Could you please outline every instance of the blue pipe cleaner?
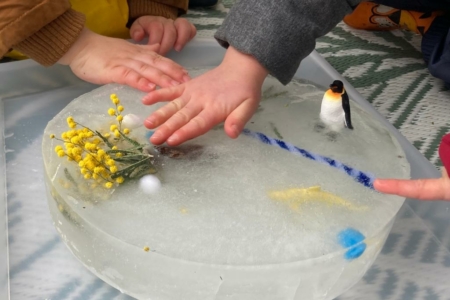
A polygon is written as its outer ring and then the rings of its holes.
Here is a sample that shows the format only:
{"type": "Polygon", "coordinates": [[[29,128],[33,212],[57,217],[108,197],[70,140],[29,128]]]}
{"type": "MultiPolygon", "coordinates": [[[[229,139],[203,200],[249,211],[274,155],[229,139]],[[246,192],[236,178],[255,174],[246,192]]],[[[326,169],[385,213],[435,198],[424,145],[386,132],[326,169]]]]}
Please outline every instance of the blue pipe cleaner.
{"type": "Polygon", "coordinates": [[[242,133],[245,135],[255,138],[266,144],[279,147],[292,153],[298,155],[302,156],[308,159],[313,160],[318,162],[335,168],[345,173],[354,179],[359,183],[373,190],[374,190],[373,183],[375,179],[373,175],[368,174],[342,163],[334,159],[316,154],[310,152],[278,139],[272,138],[262,133],[252,131],[248,129],[244,129],[242,133]]]}

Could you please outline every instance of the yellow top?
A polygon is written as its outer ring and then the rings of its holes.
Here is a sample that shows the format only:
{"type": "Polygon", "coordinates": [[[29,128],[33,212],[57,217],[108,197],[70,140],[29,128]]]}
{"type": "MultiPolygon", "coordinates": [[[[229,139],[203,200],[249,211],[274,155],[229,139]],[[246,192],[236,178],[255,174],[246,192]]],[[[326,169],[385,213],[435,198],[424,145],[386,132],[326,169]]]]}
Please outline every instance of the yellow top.
{"type": "Polygon", "coordinates": [[[86,17],[86,27],[92,31],[105,36],[121,38],[130,38],[129,34],[129,30],[126,26],[129,18],[129,10],[127,0],[70,0],[73,9],[84,14],[86,17]]]}

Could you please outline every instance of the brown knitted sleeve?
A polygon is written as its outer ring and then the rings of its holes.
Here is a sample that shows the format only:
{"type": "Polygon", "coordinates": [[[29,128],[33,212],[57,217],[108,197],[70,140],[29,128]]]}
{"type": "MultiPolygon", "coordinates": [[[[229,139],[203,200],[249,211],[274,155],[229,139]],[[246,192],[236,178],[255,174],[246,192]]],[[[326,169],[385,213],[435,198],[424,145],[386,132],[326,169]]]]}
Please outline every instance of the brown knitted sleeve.
{"type": "Polygon", "coordinates": [[[13,46],[13,48],[26,55],[44,66],[49,66],[57,62],[71,47],[77,39],[84,27],[85,19],[84,15],[71,9],[69,9],[63,14],[42,28],[37,32],[21,42],[13,46]]]}
{"type": "Polygon", "coordinates": [[[187,12],[189,3],[189,0],[153,0],[154,2],[158,2],[158,3],[178,8],[180,12],[180,14],[184,14],[187,12]]]}
{"type": "Polygon", "coordinates": [[[130,22],[127,24],[131,25],[131,22],[139,17],[147,15],[160,16],[171,19],[175,20],[179,15],[186,13],[188,5],[188,0],[159,0],[155,1],[145,0],[128,0],[129,8],[130,22]]]}
{"type": "Polygon", "coordinates": [[[16,44],[31,36],[43,27],[54,20],[65,12],[70,8],[70,4],[69,0],[28,0],[24,1],[10,0],[0,0],[0,57],[6,53],[16,44]]]}

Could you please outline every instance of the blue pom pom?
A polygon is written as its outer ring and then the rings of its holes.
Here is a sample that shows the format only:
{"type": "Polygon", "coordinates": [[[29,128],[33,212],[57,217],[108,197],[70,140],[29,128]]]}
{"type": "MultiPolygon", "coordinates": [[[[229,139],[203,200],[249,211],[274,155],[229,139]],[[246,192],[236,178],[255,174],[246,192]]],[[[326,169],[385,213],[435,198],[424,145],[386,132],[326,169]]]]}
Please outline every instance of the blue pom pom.
{"type": "Polygon", "coordinates": [[[361,243],[351,248],[344,254],[344,258],[348,260],[352,260],[357,258],[361,256],[364,252],[366,248],[366,244],[365,243],[361,243]]]}
{"type": "Polygon", "coordinates": [[[154,131],[148,131],[146,134],[147,141],[149,138],[150,140],[150,138],[154,133],[154,131]]]}
{"type": "Polygon", "coordinates": [[[345,248],[347,248],[353,246],[363,241],[365,238],[363,234],[357,230],[352,228],[348,228],[348,229],[343,230],[338,234],[339,244],[345,248]]]}
{"type": "Polygon", "coordinates": [[[344,257],[349,260],[351,260],[360,257],[364,252],[367,244],[363,243],[365,237],[362,233],[357,230],[352,228],[349,228],[342,231],[338,234],[338,240],[340,245],[345,248],[351,248],[345,253],[344,257]]]}

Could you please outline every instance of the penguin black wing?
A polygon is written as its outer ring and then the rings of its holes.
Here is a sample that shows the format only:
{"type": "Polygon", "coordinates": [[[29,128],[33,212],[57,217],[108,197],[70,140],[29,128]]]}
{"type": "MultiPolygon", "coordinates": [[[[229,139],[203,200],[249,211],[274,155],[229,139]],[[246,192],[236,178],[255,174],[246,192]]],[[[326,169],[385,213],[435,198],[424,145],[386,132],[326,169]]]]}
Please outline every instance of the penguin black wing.
{"type": "Polygon", "coordinates": [[[345,115],[345,126],[350,129],[354,129],[353,128],[351,121],[351,118],[350,103],[348,95],[344,89],[344,93],[341,95],[342,99],[342,105],[345,115]]]}

